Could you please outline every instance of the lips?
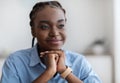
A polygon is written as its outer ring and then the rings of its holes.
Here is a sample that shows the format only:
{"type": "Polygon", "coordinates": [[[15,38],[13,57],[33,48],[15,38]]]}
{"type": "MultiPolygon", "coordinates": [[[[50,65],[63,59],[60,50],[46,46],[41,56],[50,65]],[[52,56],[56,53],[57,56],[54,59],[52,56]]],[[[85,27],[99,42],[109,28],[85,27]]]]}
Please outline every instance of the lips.
{"type": "Polygon", "coordinates": [[[48,43],[53,45],[57,45],[61,44],[62,40],[58,39],[51,39],[47,40],[48,43]]]}

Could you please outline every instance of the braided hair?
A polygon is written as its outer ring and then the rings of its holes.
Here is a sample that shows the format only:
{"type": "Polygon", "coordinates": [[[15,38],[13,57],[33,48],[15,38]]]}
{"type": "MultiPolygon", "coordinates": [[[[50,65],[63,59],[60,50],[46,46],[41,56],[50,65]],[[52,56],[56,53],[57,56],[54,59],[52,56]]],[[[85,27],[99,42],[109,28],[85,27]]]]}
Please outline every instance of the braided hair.
{"type": "MultiPolygon", "coordinates": [[[[32,10],[31,11],[29,15],[30,19],[30,23],[31,29],[34,25],[34,20],[36,17],[37,12],[38,14],[38,11],[42,10],[47,6],[49,6],[53,8],[57,8],[61,9],[64,13],[65,15],[66,12],[64,8],[62,6],[58,1],[46,1],[44,2],[39,2],[34,5],[32,10]]],[[[34,42],[35,38],[33,36],[32,43],[32,48],[34,46],[34,42]]]]}

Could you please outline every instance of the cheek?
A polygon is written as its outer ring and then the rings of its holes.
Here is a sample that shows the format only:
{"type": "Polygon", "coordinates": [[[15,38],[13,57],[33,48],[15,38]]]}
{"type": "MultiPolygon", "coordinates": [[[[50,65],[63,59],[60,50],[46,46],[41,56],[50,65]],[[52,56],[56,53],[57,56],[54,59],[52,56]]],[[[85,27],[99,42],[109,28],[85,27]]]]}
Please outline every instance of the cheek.
{"type": "Polygon", "coordinates": [[[40,39],[43,40],[47,38],[48,34],[47,32],[39,32],[38,34],[37,32],[37,37],[40,41],[40,39]]]}
{"type": "Polygon", "coordinates": [[[62,36],[65,41],[66,39],[66,32],[65,31],[61,33],[62,36]]]}

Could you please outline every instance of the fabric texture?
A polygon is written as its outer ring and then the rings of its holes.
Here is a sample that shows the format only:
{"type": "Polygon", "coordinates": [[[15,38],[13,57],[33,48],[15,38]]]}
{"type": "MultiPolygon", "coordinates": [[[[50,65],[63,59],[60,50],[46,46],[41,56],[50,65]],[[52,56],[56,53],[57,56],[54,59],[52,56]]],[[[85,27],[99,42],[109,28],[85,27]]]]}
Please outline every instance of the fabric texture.
{"type": "MultiPolygon", "coordinates": [[[[16,52],[10,55],[6,60],[3,67],[2,74],[1,82],[0,83],[32,83],[34,79],[35,80],[39,76],[45,71],[46,67],[41,61],[39,58],[37,50],[37,46],[34,46],[33,48],[22,50],[16,52]]],[[[71,72],[75,75],[81,80],[85,83],[102,83],[98,76],[94,71],[91,66],[85,58],[84,56],[74,52],[70,51],[63,50],[65,51],[66,58],[65,59],[65,64],[71,68],[73,71],[71,72]]],[[[50,80],[49,81],[48,83],[67,83],[67,81],[61,77],[59,73],[57,75],[50,80]]]]}

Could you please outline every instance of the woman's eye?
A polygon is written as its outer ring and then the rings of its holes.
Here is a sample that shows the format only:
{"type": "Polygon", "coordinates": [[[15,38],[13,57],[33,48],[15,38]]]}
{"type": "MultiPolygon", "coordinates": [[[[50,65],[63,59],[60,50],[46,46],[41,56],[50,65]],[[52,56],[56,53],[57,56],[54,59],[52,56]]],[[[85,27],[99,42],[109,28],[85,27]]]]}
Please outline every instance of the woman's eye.
{"type": "Polygon", "coordinates": [[[49,26],[45,25],[41,25],[40,28],[44,30],[49,29],[49,26]]]}
{"type": "Polygon", "coordinates": [[[62,24],[58,26],[59,29],[63,29],[65,25],[63,24],[62,24]]]}

